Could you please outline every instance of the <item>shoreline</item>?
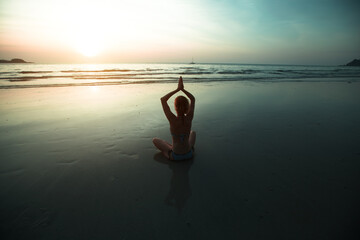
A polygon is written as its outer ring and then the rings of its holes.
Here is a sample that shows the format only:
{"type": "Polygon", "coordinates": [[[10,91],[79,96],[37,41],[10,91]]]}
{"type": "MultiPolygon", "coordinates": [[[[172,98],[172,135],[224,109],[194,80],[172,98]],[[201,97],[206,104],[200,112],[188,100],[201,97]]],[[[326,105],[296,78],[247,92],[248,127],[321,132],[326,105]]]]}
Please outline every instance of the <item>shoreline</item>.
{"type": "MultiPolygon", "coordinates": [[[[233,82],[248,83],[311,83],[349,83],[347,84],[356,83],[360,83],[360,77],[348,77],[344,78],[338,77],[334,77],[332,78],[309,78],[277,79],[279,80],[271,79],[258,80],[250,79],[245,79],[237,80],[239,79],[225,80],[220,81],[218,80],[212,80],[199,82],[193,81],[188,81],[188,83],[193,84],[218,84],[224,84],[233,82]]],[[[38,88],[77,87],[92,87],[111,86],[134,85],[140,85],[163,84],[176,84],[177,80],[153,80],[135,81],[131,82],[127,81],[121,82],[94,82],[82,83],[48,84],[26,85],[0,85],[0,90],[5,89],[19,89],[38,88]]]]}

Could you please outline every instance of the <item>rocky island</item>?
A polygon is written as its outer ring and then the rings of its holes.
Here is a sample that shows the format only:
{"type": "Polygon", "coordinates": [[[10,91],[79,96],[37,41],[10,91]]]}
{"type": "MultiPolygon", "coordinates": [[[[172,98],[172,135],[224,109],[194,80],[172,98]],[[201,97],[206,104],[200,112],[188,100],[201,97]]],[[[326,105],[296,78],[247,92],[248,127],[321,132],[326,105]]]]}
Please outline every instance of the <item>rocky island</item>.
{"type": "Polygon", "coordinates": [[[360,66],[360,59],[354,59],[354,60],[346,64],[345,66],[360,66]]]}
{"type": "Polygon", "coordinates": [[[30,62],[26,62],[25,60],[17,58],[13,58],[15,59],[7,60],[0,60],[0,63],[32,63],[30,62]]]}

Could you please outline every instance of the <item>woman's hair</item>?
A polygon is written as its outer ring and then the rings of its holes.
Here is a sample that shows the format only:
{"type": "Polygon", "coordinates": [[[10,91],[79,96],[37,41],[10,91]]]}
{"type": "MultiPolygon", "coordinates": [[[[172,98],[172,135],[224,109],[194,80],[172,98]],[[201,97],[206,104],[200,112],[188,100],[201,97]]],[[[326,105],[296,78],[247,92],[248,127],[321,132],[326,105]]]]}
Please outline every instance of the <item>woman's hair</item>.
{"type": "Polygon", "coordinates": [[[189,103],[187,98],[183,96],[179,96],[175,98],[175,103],[174,101],[175,107],[175,109],[178,115],[181,116],[187,114],[189,109],[189,103]]]}

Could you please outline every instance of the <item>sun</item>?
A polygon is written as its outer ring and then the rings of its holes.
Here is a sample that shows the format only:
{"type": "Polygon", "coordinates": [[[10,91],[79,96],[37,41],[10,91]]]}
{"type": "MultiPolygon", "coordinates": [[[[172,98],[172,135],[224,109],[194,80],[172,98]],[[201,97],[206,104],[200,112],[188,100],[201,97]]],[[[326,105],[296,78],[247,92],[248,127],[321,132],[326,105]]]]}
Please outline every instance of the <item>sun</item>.
{"type": "Polygon", "coordinates": [[[79,53],[87,57],[94,57],[101,53],[106,45],[106,36],[108,36],[108,25],[106,21],[107,20],[105,11],[100,11],[101,7],[97,5],[87,4],[81,6],[82,0],[74,6],[73,12],[69,12],[68,21],[68,27],[70,43],[74,50],[79,53]]]}
{"type": "Polygon", "coordinates": [[[77,27],[77,30],[72,34],[73,38],[73,44],[72,44],[75,50],[76,51],[81,54],[87,57],[94,57],[101,53],[103,51],[105,43],[104,42],[103,35],[96,25],[87,23],[83,23],[77,27]]]}
{"type": "Polygon", "coordinates": [[[82,43],[83,44],[77,44],[76,48],[77,52],[78,52],[83,55],[87,57],[94,57],[98,55],[101,51],[101,48],[98,43],[94,42],[93,42],[90,40],[86,41],[85,39],[82,43]]]}

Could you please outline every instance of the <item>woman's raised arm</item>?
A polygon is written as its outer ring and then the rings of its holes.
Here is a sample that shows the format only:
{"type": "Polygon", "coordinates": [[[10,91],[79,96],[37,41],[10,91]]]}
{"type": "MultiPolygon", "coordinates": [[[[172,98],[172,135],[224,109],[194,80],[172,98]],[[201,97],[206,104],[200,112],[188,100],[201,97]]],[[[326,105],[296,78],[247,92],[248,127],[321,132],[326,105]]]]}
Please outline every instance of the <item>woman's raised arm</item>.
{"type": "Polygon", "coordinates": [[[183,81],[181,76],[180,76],[177,89],[175,90],[170,92],[161,98],[162,103],[163,102],[167,102],[169,98],[179,91],[182,90],[183,90],[184,86],[183,85],[183,81]]]}
{"type": "Polygon", "coordinates": [[[185,94],[190,100],[191,101],[190,104],[189,112],[188,112],[187,116],[191,116],[189,117],[193,118],[195,106],[195,98],[191,93],[184,89],[184,87],[182,77],[180,77],[179,82],[179,87],[180,85],[180,81],[181,83],[181,87],[182,85],[181,92],[182,90],[185,94]]]}
{"type": "Polygon", "coordinates": [[[175,118],[177,117],[171,112],[170,108],[167,103],[168,99],[172,97],[173,95],[181,90],[183,90],[183,86],[182,77],[179,78],[178,86],[176,90],[170,92],[161,98],[161,102],[162,104],[163,110],[168,120],[170,121],[175,118]]]}
{"type": "Polygon", "coordinates": [[[168,99],[180,90],[177,89],[175,90],[170,92],[161,98],[161,102],[163,109],[164,112],[166,116],[169,121],[169,122],[173,119],[177,117],[171,112],[170,108],[167,103],[168,99]]]}

